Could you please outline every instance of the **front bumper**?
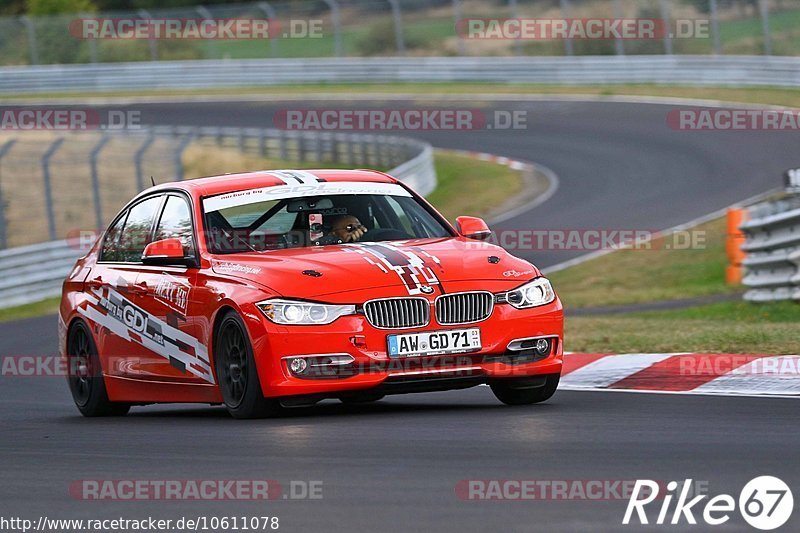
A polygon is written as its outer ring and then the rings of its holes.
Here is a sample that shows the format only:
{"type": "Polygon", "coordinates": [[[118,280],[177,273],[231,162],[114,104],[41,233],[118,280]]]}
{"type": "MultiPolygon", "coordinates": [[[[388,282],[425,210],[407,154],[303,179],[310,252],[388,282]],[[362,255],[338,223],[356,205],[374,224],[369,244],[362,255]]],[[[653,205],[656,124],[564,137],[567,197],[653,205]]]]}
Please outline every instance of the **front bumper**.
{"type": "Polygon", "coordinates": [[[563,307],[557,298],[552,304],[521,311],[507,304],[496,305],[491,316],[482,322],[460,326],[442,326],[433,321],[426,327],[409,330],[389,330],[373,328],[361,314],[343,317],[326,326],[280,326],[269,321],[255,308],[247,314],[259,375],[265,397],[280,397],[305,395],[336,396],[345,392],[373,389],[382,393],[444,390],[482,383],[495,379],[560,374],[563,358],[563,307]],[[390,358],[387,354],[387,335],[401,333],[459,329],[480,327],[482,349],[476,352],[427,357],[390,358]],[[350,365],[338,367],[333,374],[315,378],[301,378],[292,374],[287,365],[288,357],[321,354],[349,355],[353,359],[350,365]],[[511,351],[507,349],[514,340],[545,337],[553,341],[550,354],[540,356],[524,350],[511,351]]]}

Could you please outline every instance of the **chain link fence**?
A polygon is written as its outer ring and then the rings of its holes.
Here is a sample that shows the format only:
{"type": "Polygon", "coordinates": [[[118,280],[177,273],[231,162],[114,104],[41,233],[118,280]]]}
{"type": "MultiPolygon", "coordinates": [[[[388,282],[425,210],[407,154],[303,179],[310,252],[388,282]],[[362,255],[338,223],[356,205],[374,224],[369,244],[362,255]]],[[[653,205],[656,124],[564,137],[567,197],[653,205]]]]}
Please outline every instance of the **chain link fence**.
{"type": "Polygon", "coordinates": [[[294,58],[386,56],[509,55],[596,55],[675,54],[800,55],[800,0],[432,0],[276,0],[264,2],[42,17],[0,17],[0,65],[25,65],[207,59],[294,58]],[[457,30],[458,22],[467,19],[571,19],[611,17],[625,19],[658,19],[678,31],[678,20],[691,25],[693,20],[702,22],[704,35],[684,38],[672,31],[656,39],[550,40],[504,39],[467,39],[457,30]],[[88,38],[78,31],[81,17],[121,20],[195,20],[266,19],[270,21],[270,38],[250,39],[126,39],[88,38]]]}
{"type": "Polygon", "coordinates": [[[180,141],[167,136],[156,141],[149,135],[102,135],[98,133],[71,133],[63,135],[47,132],[37,132],[32,134],[2,135],[0,143],[0,248],[11,247],[64,238],[76,230],[101,228],[103,221],[110,219],[120,207],[144,187],[145,177],[152,175],[163,176],[166,172],[172,177],[180,141]]]}

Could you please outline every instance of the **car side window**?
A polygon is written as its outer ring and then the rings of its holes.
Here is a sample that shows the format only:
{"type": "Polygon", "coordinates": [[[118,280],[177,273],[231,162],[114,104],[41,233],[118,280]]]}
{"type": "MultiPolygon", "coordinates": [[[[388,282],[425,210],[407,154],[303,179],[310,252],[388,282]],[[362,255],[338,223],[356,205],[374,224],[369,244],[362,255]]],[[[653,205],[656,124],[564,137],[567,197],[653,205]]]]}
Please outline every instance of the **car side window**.
{"type": "Polygon", "coordinates": [[[167,199],[156,230],[155,240],[159,240],[171,238],[177,238],[181,240],[185,257],[194,256],[195,250],[192,221],[190,207],[185,198],[178,196],[170,195],[167,199]]]}
{"type": "Polygon", "coordinates": [[[403,230],[410,234],[414,232],[412,225],[407,213],[395,198],[387,197],[386,202],[397,218],[397,222],[401,225],[403,230]]]}
{"type": "Polygon", "coordinates": [[[127,218],[128,212],[126,211],[122,214],[121,214],[116,222],[107,232],[103,244],[100,261],[108,261],[113,262],[120,261],[119,239],[123,228],[127,218]]]}
{"type": "Polygon", "coordinates": [[[139,263],[145,247],[150,241],[150,236],[155,216],[163,198],[159,195],[145,199],[129,209],[123,228],[117,240],[110,253],[101,259],[105,261],[139,263]]]}

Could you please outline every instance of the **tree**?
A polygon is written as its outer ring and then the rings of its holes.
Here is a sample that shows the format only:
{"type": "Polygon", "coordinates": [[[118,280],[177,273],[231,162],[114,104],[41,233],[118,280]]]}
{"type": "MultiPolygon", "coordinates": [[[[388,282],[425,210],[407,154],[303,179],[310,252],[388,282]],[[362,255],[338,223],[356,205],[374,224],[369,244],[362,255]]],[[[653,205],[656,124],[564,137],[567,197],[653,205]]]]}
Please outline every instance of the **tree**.
{"type": "Polygon", "coordinates": [[[18,15],[22,14],[25,10],[25,0],[9,0],[0,7],[0,16],[13,15],[18,15]]]}
{"type": "Polygon", "coordinates": [[[82,13],[91,13],[97,10],[92,0],[26,0],[26,13],[31,16],[82,13]]]}

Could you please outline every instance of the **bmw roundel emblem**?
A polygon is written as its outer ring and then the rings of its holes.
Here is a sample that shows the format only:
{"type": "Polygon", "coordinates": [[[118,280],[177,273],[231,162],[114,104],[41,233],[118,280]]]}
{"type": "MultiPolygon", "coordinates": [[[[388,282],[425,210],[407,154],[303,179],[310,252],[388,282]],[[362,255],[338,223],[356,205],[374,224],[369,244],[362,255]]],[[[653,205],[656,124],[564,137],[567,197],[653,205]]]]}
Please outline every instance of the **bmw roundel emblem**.
{"type": "Polygon", "coordinates": [[[422,293],[427,294],[432,294],[434,291],[433,287],[429,286],[421,286],[420,289],[422,293]]]}

